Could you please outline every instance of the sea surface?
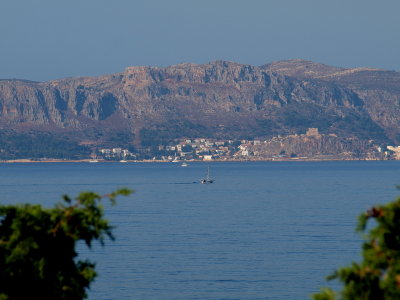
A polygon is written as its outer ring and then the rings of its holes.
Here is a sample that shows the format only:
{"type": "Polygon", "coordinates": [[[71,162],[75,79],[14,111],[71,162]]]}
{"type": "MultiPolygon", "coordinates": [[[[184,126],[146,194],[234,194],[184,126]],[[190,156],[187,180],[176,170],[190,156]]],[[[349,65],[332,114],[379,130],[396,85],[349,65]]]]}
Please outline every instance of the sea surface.
{"type": "Polygon", "coordinates": [[[361,237],[354,232],[357,216],[374,204],[387,202],[396,198],[400,193],[395,187],[400,181],[400,161],[344,161],[340,162],[209,162],[213,184],[198,184],[206,171],[207,163],[190,163],[187,168],[175,163],[36,163],[0,164],[0,203],[32,202],[49,207],[61,199],[62,194],[76,195],[80,191],[89,190],[104,194],[121,187],[127,187],[136,190],[132,196],[119,198],[117,207],[106,206],[106,216],[115,227],[116,241],[107,240],[103,248],[97,243],[89,250],[83,245],[79,245],[80,258],[88,258],[96,262],[98,275],[89,292],[89,300],[160,299],[307,299],[322,286],[340,287],[337,283],[326,282],[324,278],[336,268],[359,260],[361,237]]]}

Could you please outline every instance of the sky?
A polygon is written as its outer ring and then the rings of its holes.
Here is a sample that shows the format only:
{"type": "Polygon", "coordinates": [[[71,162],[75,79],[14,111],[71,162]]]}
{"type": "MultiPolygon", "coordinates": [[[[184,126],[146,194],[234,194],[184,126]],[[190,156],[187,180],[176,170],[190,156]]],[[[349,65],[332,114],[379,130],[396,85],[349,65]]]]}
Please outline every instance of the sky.
{"type": "Polygon", "coordinates": [[[225,60],[258,66],[275,61],[300,58],[340,67],[369,67],[400,71],[400,0],[394,0],[230,0],[36,0],[0,0],[0,79],[18,78],[39,81],[79,76],[94,76],[122,72],[129,66],[165,66],[187,62],[199,64],[217,60],[225,60]]]}

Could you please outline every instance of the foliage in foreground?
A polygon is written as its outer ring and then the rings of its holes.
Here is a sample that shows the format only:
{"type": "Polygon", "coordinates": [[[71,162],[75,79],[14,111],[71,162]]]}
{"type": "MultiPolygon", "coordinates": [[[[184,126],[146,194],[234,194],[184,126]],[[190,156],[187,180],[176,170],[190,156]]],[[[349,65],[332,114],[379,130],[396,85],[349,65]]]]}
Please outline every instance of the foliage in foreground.
{"type": "Polygon", "coordinates": [[[350,266],[339,269],[329,276],[327,280],[338,279],[345,285],[339,295],[328,288],[323,288],[320,293],[312,295],[314,300],[332,300],[336,299],[353,300],[383,300],[400,299],[400,197],[394,201],[384,205],[379,205],[372,208],[359,216],[357,231],[365,232],[368,221],[374,220],[375,227],[370,230],[365,236],[365,241],[362,247],[362,257],[363,259],[361,263],[354,263],[350,266]]]}
{"type": "Polygon", "coordinates": [[[93,240],[98,240],[103,246],[105,237],[113,238],[112,227],[104,217],[104,209],[100,199],[106,197],[115,205],[115,198],[119,195],[128,195],[132,192],[127,189],[120,189],[108,195],[102,196],[92,192],[82,192],[74,200],[67,196],[63,197],[64,202],[58,204],[53,208],[48,209],[41,206],[28,204],[0,206],[0,300],[29,299],[66,299],[71,300],[87,298],[86,291],[96,276],[95,264],[89,261],[76,260],[77,253],[75,249],[77,241],[84,241],[90,249],[93,240]]]}

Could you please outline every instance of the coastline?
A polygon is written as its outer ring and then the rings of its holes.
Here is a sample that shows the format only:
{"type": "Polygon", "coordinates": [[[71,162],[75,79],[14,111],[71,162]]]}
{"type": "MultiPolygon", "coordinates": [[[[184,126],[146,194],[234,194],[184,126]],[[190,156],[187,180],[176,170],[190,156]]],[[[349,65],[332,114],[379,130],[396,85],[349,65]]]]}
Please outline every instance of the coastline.
{"type": "MultiPolygon", "coordinates": [[[[336,158],[307,158],[282,158],[260,159],[224,159],[202,160],[192,160],[187,162],[203,162],[207,163],[214,162],[290,162],[297,162],[299,161],[304,162],[327,161],[387,161],[380,159],[372,159],[364,158],[354,159],[346,158],[348,159],[336,158]]],[[[129,160],[122,162],[115,160],[99,160],[95,162],[91,161],[91,159],[72,160],[62,159],[45,159],[41,160],[25,159],[15,159],[11,160],[0,160],[0,164],[19,163],[171,163],[171,160],[129,160]]],[[[180,163],[184,161],[179,161],[180,163]]]]}

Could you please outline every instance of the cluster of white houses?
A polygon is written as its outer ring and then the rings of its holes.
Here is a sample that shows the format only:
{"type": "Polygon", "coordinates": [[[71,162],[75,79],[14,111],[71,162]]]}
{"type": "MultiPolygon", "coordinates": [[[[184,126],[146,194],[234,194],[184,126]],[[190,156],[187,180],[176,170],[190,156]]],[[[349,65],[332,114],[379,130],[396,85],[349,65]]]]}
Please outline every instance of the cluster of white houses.
{"type": "Polygon", "coordinates": [[[176,157],[183,159],[214,160],[212,159],[229,159],[241,157],[246,157],[251,155],[251,152],[248,150],[250,145],[256,145],[262,142],[258,140],[243,140],[239,141],[227,140],[215,140],[202,138],[192,140],[188,139],[181,141],[175,145],[169,145],[165,146],[161,145],[157,148],[160,152],[164,151],[174,153],[174,156],[170,155],[167,156],[163,155],[160,159],[167,160],[176,159],[176,157]]]}
{"type": "MultiPolygon", "coordinates": [[[[165,145],[160,145],[155,149],[148,149],[146,152],[146,158],[157,160],[171,161],[176,160],[202,160],[225,159],[229,159],[233,157],[246,156],[252,155],[248,149],[248,145],[255,145],[262,142],[257,140],[251,141],[246,140],[238,141],[228,140],[222,141],[203,138],[193,140],[189,139],[182,140],[175,144],[165,145]]],[[[96,157],[108,160],[132,160],[144,158],[143,151],[140,153],[131,153],[128,149],[116,148],[109,149],[99,149],[96,157]]]]}
{"type": "Polygon", "coordinates": [[[99,152],[101,157],[105,159],[122,159],[135,158],[136,156],[127,149],[117,148],[113,148],[109,149],[100,149],[99,152]]]}

